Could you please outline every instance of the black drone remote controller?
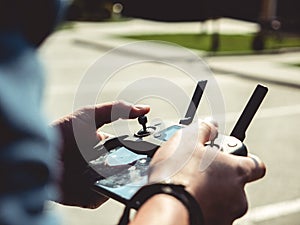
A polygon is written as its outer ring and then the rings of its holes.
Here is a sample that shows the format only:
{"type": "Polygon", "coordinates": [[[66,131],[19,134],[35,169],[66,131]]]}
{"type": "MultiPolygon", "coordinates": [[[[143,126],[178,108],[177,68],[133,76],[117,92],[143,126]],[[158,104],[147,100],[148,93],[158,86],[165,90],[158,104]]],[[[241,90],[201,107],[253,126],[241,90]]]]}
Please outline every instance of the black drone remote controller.
{"type": "MultiPolygon", "coordinates": [[[[207,81],[200,81],[198,84],[186,115],[184,119],[180,120],[179,124],[173,125],[164,129],[164,124],[159,122],[147,126],[148,119],[145,115],[138,118],[138,122],[142,125],[142,129],[137,132],[132,136],[126,135],[121,136],[110,139],[104,143],[102,147],[109,151],[118,147],[123,146],[129,150],[137,154],[144,154],[150,157],[152,157],[155,152],[160,146],[164,142],[168,141],[178,130],[183,128],[191,123],[204,90],[207,81]],[[193,100],[197,94],[197,101],[193,100]],[[194,110],[189,109],[194,107],[194,110]]],[[[263,100],[268,90],[267,88],[259,84],[254,91],[235,126],[233,130],[229,136],[220,134],[215,138],[217,139],[205,144],[219,149],[224,152],[236,155],[247,156],[247,149],[243,142],[245,138],[246,131],[250,123],[263,100]]]]}
{"type": "Polygon", "coordinates": [[[133,135],[125,135],[117,137],[112,138],[108,140],[101,146],[100,150],[105,149],[106,151],[110,151],[122,146],[135,153],[140,154],[147,155],[148,157],[152,157],[161,144],[169,139],[175,132],[184,127],[192,122],[199,104],[208,80],[198,82],[192,98],[187,111],[185,117],[179,121],[179,124],[173,125],[169,127],[165,128],[165,124],[161,122],[157,122],[147,126],[148,119],[145,115],[138,117],[138,121],[143,127],[133,135]]]}
{"type": "MultiPolygon", "coordinates": [[[[179,130],[187,126],[192,122],[207,83],[207,81],[199,81],[196,88],[185,117],[179,121],[179,123],[166,128],[162,122],[157,122],[147,126],[148,120],[146,116],[140,116],[137,121],[141,124],[142,128],[133,135],[125,135],[111,138],[106,141],[97,147],[98,151],[104,150],[104,155],[95,160],[90,162],[90,166],[95,171],[100,171],[102,177],[98,177],[94,185],[95,191],[113,198],[118,201],[127,204],[130,199],[139,188],[147,183],[148,170],[150,161],[156,150],[160,147],[162,143],[167,141],[179,130]],[[109,164],[109,169],[106,168],[109,164]],[[108,173],[106,174],[105,169],[108,173]]],[[[246,146],[242,143],[246,135],[246,131],[250,123],[268,91],[267,87],[258,84],[254,91],[230,135],[218,134],[216,138],[205,145],[215,147],[226,153],[242,156],[247,156],[248,152],[246,146]]]]}

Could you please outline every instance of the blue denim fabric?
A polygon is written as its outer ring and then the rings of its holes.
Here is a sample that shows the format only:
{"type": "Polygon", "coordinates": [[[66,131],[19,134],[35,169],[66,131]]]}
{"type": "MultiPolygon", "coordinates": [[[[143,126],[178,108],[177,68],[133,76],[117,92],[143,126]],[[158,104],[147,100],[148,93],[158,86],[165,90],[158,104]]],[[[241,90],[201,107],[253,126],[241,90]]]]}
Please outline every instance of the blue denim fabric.
{"type": "Polygon", "coordinates": [[[44,72],[36,54],[36,50],[20,30],[16,27],[11,28],[7,27],[0,27],[0,225],[54,225],[59,224],[59,221],[52,213],[45,209],[45,204],[48,200],[57,198],[58,191],[54,183],[58,180],[57,143],[57,133],[49,127],[43,115],[42,107],[44,80],[44,72]]]}
{"type": "MultiPolygon", "coordinates": [[[[11,39],[7,43],[14,43],[13,40],[18,40],[15,44],[19,47],[6,53],[11,57],[3,57],[0,63],[0,179],[1,183],[0,188],[0,225],[17,225],[50,224],[57,224],[53,218],[44,212],[44,205],[47,199],[54,199],[57,194],[54,183],[58,173],[55,169],[57,168],[56,156],[56,136],[55,131],[49,128],[41,110],[41,103],[43,94],[44,78],[43,70],[37,58],[34,50],[25,45],[21,46],[22,41],[12,35],[11,39]]],[[[6,44],[5,49],[10,47],[6,44]]]]}

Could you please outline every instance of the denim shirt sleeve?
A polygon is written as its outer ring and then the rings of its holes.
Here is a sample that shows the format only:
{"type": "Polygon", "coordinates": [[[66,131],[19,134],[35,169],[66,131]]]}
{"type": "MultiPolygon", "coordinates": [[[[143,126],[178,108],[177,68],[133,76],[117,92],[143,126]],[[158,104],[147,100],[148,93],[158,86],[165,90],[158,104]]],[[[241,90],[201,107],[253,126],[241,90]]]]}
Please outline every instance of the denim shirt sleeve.
{"type": "Polygon", "coordinates": [[[48,127],[47,123],[43,117],[41,103],[43,96],[44,75],[34,49],[27,48],[13,60],[5,61],[0,61],[0,184],[0,225],[43,225],[49,224],[54,225],[58,224],[58,219],[45,209],[45,204],[47,200],[56,198],[57,194],[57,190],[54,184],[59,171],[57,171],[58,165],[56,154],[57,148],[56,139],[56,132],[48,127]]]}

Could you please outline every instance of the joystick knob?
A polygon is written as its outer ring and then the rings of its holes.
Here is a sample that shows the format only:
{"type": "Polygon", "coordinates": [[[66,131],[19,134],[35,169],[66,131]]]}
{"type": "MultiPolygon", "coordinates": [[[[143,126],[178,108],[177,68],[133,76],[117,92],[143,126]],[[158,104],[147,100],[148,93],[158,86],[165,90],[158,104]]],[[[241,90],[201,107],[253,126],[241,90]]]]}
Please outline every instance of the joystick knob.
{"type": "Polygon", "coordinates": [[[148,121],[147,117],[144,115],[139,117],[138,116],[138,120],[139,124],[141,124],[143,128],[136,133],[135,132],[135,136],[140,138],[141,137],[145,137],[149,135],[154,132],[156,128],[152,126],[147,127],[146,125],[148,121]]]}
{"type": "Polygon", "coordinates": [[[146,124],[148,121],[146,116],[144,115],[139,117],[138,116],[138,120],[139,124],[141,124],[143,128],[143,132],[147,132],[147,129],[146,124]]]}

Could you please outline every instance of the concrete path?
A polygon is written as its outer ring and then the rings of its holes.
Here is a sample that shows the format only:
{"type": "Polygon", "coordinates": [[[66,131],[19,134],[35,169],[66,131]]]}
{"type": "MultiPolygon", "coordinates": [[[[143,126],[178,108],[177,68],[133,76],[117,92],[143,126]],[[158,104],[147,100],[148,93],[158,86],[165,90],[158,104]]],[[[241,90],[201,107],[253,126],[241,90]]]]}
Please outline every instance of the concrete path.
{"type": "MultiPolygon", "coordinates": [[[[268,107],[261,115],[262,120],[257,119],[254,125],[261,130],[265,130],[267,121],[269,127],[275,127],[270,131],[257,136],[249,135],[248,139],[254,149],[263,149],[267,146],[275,152],[271,155],[262,150],[259,155],[268,161],[270,170],[268,176],[262,181],[263,185],[250,186],[251,201],[255,208],[250,208],[250,213],[237,224],[249,225],[254,224],[262,225],[271,224],[298,224],[299,219],[299,199],[293,200],[300,197],[298,193],[299,183],[288,182],[293,175],[293,167],[281,176],[282,170],[278,166],[278,161],[282,159],[287,155],[292,159],[283,165],[290,166],[290,161],[297,160],[298,145],[297,138],[293,138],[298,132],[297,124],[300,106],[295,103],[300,95],[296,90],[288,88],[281,89],[281,85],[300,88],[300,68],[289,66],[290,63],[299,63],[300,52],[288,52],[279,54],[251,55],[208,57],[203,57],[221,81],[222,91],[228,95],[226,100],[228,112],[233,112],[231,123],[235,121],[238,111],[245,101],[241,96],[247,97],[256,83],[265,81],[273,86],[272,95],[266,103],[268,107]],[[286,223],[267,221],[279,215],[277,211],[283,211],[290,218],[286,223]],[[275,184],[284,184],[292,193],[284,192],[279,196],[275,184]],[[282,134],[275,134],[277,122],[281,122],[280,127],[289,136],[283,139],[282,134]],[[275,136],[279,140],[290,140],[281,147],[273,141],[275,136]],[[292,149],[291,154],[282,154],[282,148],[292,149]],[[287,208],[279,204],[274,206],[273,202],[282,202],[291,206],[287,208]],[[281,120],[289,116],[290,122],[281,120]],[[266,195],[265,188],[269,188],[266,195]],[[233,91],[232,85],[236,85],[233,91]],[[242,95],[237,97],[236,93],[242,95]],[[271,204],[266,206],[266,202],[271,204]]],[[[87,69],[98,58],[106,54],[108,50],[127,44],[133,41],[116,37],[120,34],[165,33],[199,32],[201,28],[200,23],[161,23],[139,20],[134,20],[117,23],[76,23],[73,29],[59,31],[49,38],[40,51],[42,60],[45,62],[45,66],[48,73],[45,107],[50,119],[55,119],[72,111],[74,99],[78,86],[87,69]]],[[[112,225],[116,223],[122,211],[122,205],[114,201],[110,200],[98,210],[86,210],[77,208],[61,206],[51,204],[62,216],[63,224],[74,225],[86,224],[93,225],[99,224],[112,225]]],[[[166,46],[159,44],[154,44],[146,52],[138,49],[128,53],[127,57],[135,57],[139,55],[176,60],[180,59],[180,55],[170,54],[166,46]]],[[[221,33],[242,33],[255,32],[257,28],[256,24],[248,23],[226,19],[222,19],[220,23],[221,33]]],[[[196,54],[203,56],[203,52],[195,51],[196,54]]],[[[119,81],[115,88],[122,87],[119,81]]],[[[150,68],[153,72],[156,68],[150,68]]]]}
{"type": "MultiPolygon", "coordinates": [[[[300,62],[300,51],[289,52],[283,50],[282,53],[251,55],[225,56],[218,56],[204,57],[214,72],[228,73],[247,78],[263,81],[269,81],[280,84],[300,87],[300,72],[299,67],[294,67],[289,65],[300,62]]],[[[108,50],[128,43],[135,40],[123,39],[117,36],[129,34],[132,35],[136,34],[163,33],[198,33],[202,29],[203,24],[197,22],[185,23],[160,23],[151,21],[137,20],[115,23],[88,23],[76,24],[77,34],[75,40],[78,44],[89,45],[104,50],[108,50]]],[[[256,32],[258,28],[257,24],[227,19],[220,19],[219,24],[220,33],[231,33],[239,34],[256,32]]],[[[164,54],[164,48],[159,45],[156,49],[152,48],[152,52],[146,52],[150,55],[157,55],[160,57],[169,57],[164,54]]],[[[212,25],[208,21],[205,27],[210,34],[212,25]]],[[[195,51],[195,53],[203,56],[206,54],[200,51],[195,51]]]]}

